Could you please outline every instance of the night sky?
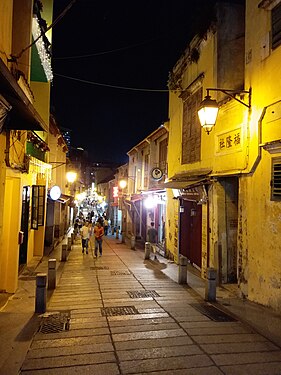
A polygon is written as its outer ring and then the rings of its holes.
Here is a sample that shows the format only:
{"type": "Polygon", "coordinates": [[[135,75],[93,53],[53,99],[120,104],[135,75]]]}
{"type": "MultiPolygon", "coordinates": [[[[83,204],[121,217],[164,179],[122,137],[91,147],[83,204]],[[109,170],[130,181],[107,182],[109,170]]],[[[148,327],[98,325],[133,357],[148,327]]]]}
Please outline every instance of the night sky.
{"type": "MultiPolygon", "coordinates": [[[[114,0],[77,0],[72,7],[53,28],[53,66],[54,78],[52,88],[52,103],[57,121],[60,126],[71,129],[73,146],[82,147],[88,151],[93,162],[116,162],[121,164],[127,160],[126,152],[138,143],[168,119],[168,93],[145,91],[147,90],[166,90],[169,72],[178,60],[193,35],[203,27],[210,14],[210,7],[216,0],[123,0],[118,1],[114,0]],[[103,85],[127,87],[131,90],[109,87],[103,85]],[[132,89],[145,89],[140,91],[132,89]]],[[[71,1],[69,0],[54,0],[54,20],[71,1]]]]}

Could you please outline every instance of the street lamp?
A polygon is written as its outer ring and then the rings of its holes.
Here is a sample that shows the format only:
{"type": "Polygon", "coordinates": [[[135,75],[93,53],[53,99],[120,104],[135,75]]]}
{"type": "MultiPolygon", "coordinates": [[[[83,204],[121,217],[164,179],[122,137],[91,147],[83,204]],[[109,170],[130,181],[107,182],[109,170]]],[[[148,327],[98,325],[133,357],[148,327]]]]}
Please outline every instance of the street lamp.
{"type": "Polygon", "coordinates": [[[66,178],[69,183],[73,183],[75,180],[76,182],[77,174],[75,171],[70,171],[66,173],[66,178]]]}
{"type": "Polygon", "coordinates": [[[225,94],[245,106],[249,109],[251,108],[251,88],[249,91],[243,90],[220,89],[218,88],[206,88],[207,94],[201,103],[198,110],[198,114],[200,123],[202,128],[209,134],[216,122],[217,117],[219,108],[217,101],[211,98],[208,91],[216,91],[221,92],[225,94]],[[248,103],[246,103],[235,96],[239,94],[248,94],[248,103]]]}
{"type": "Polygon", "coordinates": [[[127,181],[123,179],[119,181],[119,186],[121,189],[125,189],[127,186],[127,181]]]}

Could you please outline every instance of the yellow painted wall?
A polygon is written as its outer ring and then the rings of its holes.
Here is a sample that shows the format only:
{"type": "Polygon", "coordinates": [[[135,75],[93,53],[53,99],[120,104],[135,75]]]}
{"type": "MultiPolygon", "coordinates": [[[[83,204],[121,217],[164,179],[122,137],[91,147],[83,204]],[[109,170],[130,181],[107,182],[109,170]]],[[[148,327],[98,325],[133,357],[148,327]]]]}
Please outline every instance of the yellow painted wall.
{"type": "Polygon", "coordinates": [[[5,184],[5,189],[4,200],[5,202],[3,214],[3,228],[1,248],[1,255],[0,259],[1,263],[0,285],[0,289],[13,294],[17,290],[18,268],[19,249],[18,240],[18,235],[20,228],[20,206],[21,202],[20,187],[21,181],[19,176],[17,177],[7,177],[5,184]]]}
{"type": "Polygon", "coordinates": [[[1,17],[0,28],[0,57],[6,64],[7,62],[7,57],[11,54],[12,42],[12,23],[13,5],[13,1],[11,0],[1,0],[0,3],[0,13],[1,17]]]}
{"type": "Polygon", "coordinates": [[[246,55],[248,59],[246,64],[245,79],[247,85],[253,87],[252,104],[252,114],[250,126],[250,135],[251,139],[250,150],[250,164],[254,165],[255,160],[259,161],[256,168],[251,176],[241,179],[240,188],[241,199],[240,204],[241,209],[239,246],[243,255],[243,271],[241,287],[246,289],[250,300],[272,307],[277,310],[281,311],[281,267],[281,201],[271,201],[271,165],[273,157],[281,157],[281,153],[271,154],[261,148],[261,159],[256,159],[259,151],[258,142],[258,135],[262,134],[261,144],[281,139],[281,82],[280,64],[281,58],[281,46],[271,51],[269,34],[271,27],[270,18],[271,14],[270,10],[258,8],[259,0],[249,0],[247,4],[246,55]],[[268,107],[263,118],[259,128],[259,120],[265,107],[268,107]],[[268,46],[268,55],[266,52],[268,46]]]}

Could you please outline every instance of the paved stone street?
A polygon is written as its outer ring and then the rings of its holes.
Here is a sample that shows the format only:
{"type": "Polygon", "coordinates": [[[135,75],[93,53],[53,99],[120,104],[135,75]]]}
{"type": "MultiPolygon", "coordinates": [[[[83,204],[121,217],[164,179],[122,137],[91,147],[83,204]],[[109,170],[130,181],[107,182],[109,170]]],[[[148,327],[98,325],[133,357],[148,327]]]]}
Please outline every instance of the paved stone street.
{"type": "Polygon", "coordinates": [[[64,266],[56,289],[51,297],[39,331],[35,335],[21,369],[21,375],[61,375],[81,374],[110,375],[124,374],[215,375],[222,374],[233,375],[281,375],[281,353],[280,348],[239,321],[214,321],[197,309],[207,304],[191,288],[179,285],[161,271],[161,267],[166,268],[166,263],[161,264],[161,258],[157,261],[143,259],[143,252],[131,250],[112,237],[105,239],[103,255],[95,260],[91,254],[82,254],[79,241],[74,245],[64,266]]]}

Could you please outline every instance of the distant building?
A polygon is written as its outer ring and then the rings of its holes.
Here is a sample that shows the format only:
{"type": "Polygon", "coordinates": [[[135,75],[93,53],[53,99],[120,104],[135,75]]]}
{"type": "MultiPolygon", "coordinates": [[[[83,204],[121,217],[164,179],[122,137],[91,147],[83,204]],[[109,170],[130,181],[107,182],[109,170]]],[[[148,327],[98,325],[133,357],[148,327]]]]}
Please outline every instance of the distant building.
{"type": "Polygon", "coordinates": [[[62,134],[65,141],[67,145],[68,149],[67,155],[69,158],[69,151],[71,147],[71,136],[72,130],[67,128],[61,127],[60,128],[61,134],[62,134]]]}

